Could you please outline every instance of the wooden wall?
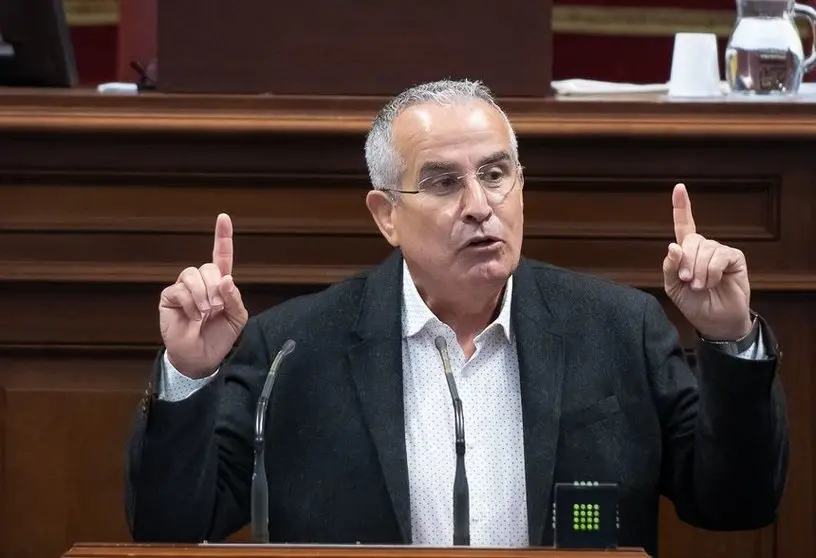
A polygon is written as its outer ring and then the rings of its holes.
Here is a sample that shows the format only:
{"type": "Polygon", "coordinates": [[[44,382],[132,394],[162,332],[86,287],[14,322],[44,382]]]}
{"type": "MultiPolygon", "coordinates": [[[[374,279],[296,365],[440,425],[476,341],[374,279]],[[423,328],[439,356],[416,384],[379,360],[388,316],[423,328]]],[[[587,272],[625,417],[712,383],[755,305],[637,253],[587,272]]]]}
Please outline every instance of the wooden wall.
{"type": "MultiPolygon", "coordinates": [[[[73,95],[0,94],[0,531],[0,555],[10,558],[55,558],[77,541],[128,541],[123,511],[123,464],[130,421],[158,346],[157,305],[159,292],[183,267],[209,259],[215,214],[231,212],[236,228],[235,275],[251,313],[300,293],[311,292],[381,260],[388,251],[362,204],[367,187],[362,151],[363,134],[376,108],[374,101],[352,100],[332,104],[209,97],[96,98],[73,95]]],[[[665,558],[700,557],[798,558],[815,555],[814,416],[816,388],[811,378],[816,356],[816,228],[814,224],[816,124],[813,108],[802,104],[772,105],[667,104],[647,101],[510,104],[526,171],[526,256],[605,275],[661,295],[661,261],[672,235],[670,189],[678,179],[688,183],[700,232],[745,250],[752,273],[754,307],[774,325],[785,355],[782,373],[789,404],[792,436],[790,482],[777,525],[758,532],[707,533],[678,524],[670,505],[663,506],[661,552],[665,558]]],[[[690,327],[671,311],[691,348],[690,327]]]]}

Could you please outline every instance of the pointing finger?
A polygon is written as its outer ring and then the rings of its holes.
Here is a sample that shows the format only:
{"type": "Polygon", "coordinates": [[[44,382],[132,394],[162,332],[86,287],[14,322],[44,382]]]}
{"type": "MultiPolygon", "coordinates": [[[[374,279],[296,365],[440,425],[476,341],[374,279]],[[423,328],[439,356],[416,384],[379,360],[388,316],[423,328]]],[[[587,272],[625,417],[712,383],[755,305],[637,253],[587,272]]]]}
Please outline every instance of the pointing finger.
{"type": "Polygon", "coordinates": [[[680,183],[675,186],[672,194],[673,216],[676,241],[678,244],[683,245],[685,238],[690,235],[696,233],[696,227],[693,217],[690,199],[688,193],[684,184],[680,183]]]}
{"type": "Polygon", "coordinates": [[[229,215],[222,213],[218,215],[215,230],[215,234],[213,252],[213,262],[218,268],[222,275],[228,275],[232,273],[233,263],[233,227],[229,215]]]}

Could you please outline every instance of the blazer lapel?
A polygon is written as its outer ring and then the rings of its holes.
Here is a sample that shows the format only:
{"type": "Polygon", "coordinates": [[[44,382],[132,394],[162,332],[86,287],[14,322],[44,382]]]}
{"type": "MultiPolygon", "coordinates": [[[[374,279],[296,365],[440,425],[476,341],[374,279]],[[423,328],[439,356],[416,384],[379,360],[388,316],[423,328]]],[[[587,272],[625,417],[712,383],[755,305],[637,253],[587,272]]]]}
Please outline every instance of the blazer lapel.
{"type": "Polygon", "coordinates": [[[356,331],[357,338],[348,351],[351,372],[366,421],[377,452],[404,543],[411,543],[410,508],[405,433],[402,373],[401,329],[401,306],[402,260],[400,251],[396,252],[369,275],[361,302],[356,331]]]}
{"type": "Polygon", "coordinates": [[[531,546],[541,546],[545,525],[551,510],[552,487],[558,440],[563,376],[564,372],[564,344],[562,336],[555,330],[553,318],[539,287],[537,277],[523,259],[514,276],[512,316],[518,354],[523,419],[529,535],[531,546]]]}

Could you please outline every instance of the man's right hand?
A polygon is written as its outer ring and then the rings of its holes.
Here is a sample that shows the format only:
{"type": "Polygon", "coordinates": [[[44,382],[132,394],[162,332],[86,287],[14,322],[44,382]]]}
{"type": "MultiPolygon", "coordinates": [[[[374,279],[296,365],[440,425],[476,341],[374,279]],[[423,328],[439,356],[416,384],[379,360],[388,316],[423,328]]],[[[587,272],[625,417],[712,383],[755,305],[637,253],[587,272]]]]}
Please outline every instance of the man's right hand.
{"type": "Polygon", "coordinates": [[[200,267],[189,267],[183,270],[175,283],[162,291],[159,306],[160,328],[169,361],[181,373],[190,378],[197,379],[209,376],[218,368],[232,347],[248,320],[248,313],[243,304],[239,290],[234,283],[232,275],[233,257],[232,222],[227,214],[219,214],[216,224],[212,263],[205,264],[200,267]]]}

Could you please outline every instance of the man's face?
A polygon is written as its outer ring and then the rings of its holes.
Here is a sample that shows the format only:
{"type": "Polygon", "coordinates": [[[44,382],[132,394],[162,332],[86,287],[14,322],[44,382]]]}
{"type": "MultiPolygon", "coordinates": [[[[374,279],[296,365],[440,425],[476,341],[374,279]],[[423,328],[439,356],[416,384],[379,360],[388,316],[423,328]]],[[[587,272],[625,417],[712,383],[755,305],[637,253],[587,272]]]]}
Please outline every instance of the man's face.
{"type": "MultiPolygon", "coordinates": [[[[447,289],[470,289],[493,288],[502,285],[518,266],[523,236],[523,178],[511,151],[510,133],[502,115],[482,100],[444,107],[432,102],[413,106],[402,113],[393,123],[393,135],[396,146],[406,166],[402,184],[394,188],[413,191],[421,184],[419,194],[399,194],[400,201],[380,210],[383,219],[378,219],[370,199],[369,205],[386,237],[392,245],[400,247],[413,273],[447,289]],[[510,185],[509,193],[501,189],[490,190],[505,175],[510,185]],[[455,190],[456,176],[469,175],[457,183],[463,186],[455,190]],[[483,186],[475,175],[481,169],[483,186]]],[[[370,197],[383,196],[382,192],[371,192],[370,197]]]]}

